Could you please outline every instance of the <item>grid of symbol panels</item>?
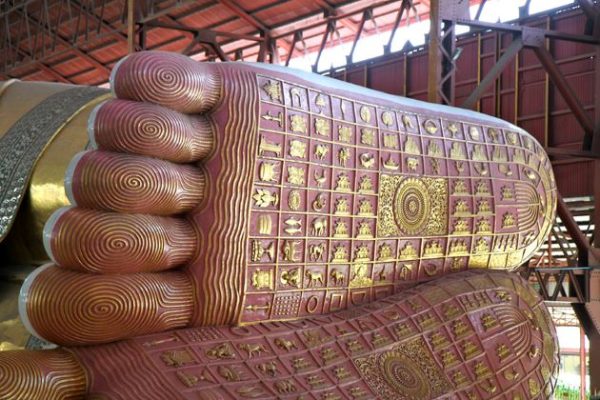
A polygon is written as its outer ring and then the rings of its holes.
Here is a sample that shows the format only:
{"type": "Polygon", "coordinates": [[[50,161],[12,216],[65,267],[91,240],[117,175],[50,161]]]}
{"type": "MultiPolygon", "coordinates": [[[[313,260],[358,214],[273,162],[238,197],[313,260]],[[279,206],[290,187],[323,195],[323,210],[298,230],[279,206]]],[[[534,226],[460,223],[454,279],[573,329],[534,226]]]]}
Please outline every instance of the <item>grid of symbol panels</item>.
{"type": "MultiPolygon", "coordinates": [[[[264,184],[279,189],[280,208],[272,207],[277,210],[277,225],[286,230],[285,222],[293,211],[285,209],[285,202],[292,190],[302,193],[302,208],[297,211],[306,233],[312,222],[310,205],[319,194],[326,197],[329,231],[333,230],[336,221],[346,221],[349,227],[349,236],[354,238],[357,227],[357,215],[345,217],[333,215],[336,198],[348,198],[352,211],[356,212],[359,177],[361,173],[375,175],[378,170],[385,172],[389,165],[400,164],[398,170],[405,175],[427,175],[452,177],[449,182],[451,186],[461,175],[467,183],[466,199],[472,212],[476,201],[486,196],[490,202],[500,200],[498,183],[509,184],[520,179],[521,170],[508,162],[514,149],[531,151],[531,143],[524,143],[528,139],[516,134],[509,141],[502,130],[493,130],[496,136],[486,142],[486,131],[483,127],[456,123],[454,133],[449,127],[452,122],[384,110],[345,99],[330,97],[321,93],[268,78],[259,79],[259,85],[276,82],[281,87],[281,99],[274,99],[263,93],[261,108],[261,115],[269,117],[261,119],[261,133],[267,142],[281,144],[280,155],[264,158],[276,160],[280,185],[264,184]],[[354,193],[343,193],[334,189],[319,188],[316,176],[324,177],[332,183],[326,186],[335,188],[335,181],[340,173],[345,173],[353,184],[354,193]],[[304,177],[309,189],[295,189],[287,183],[287,167],[305,168],[304,177]],[[480,169],[498,168],[503,164],[510,173],[505,178],[492,180],[489,173],[478,178],[467,177],[481,175],[480,169]],[[336,156],[341,148],[349,148],[355,168],[341,166],[336,156]],[[352,144],[334,140],[341,126],[349,126],[352,130],[352,144]],[[288,157],[293,141],[300,141],[306,145],[304,157],[288,157]],[[306,132],[295,131],[290,127],[293,116],[300,116],[305,122],[306,132]],[[364,168],[360,157],[365,154],[373,155],[373,168],[364,168]],[[464,160],[450,155],[451,146],[462,146],[464,160]],[[485,154],[485,159],[472,161],[474,149],[478,144],[485,154]],[[325,121],[328,135],[320,135],[315,129],[317,121],[325,121]],[[420,155],[410,154],[405,146],[409,139],[418,147],[420,155]],[[318,160],[314,149],[319,145],[327,146],[328,153],[318,160]],[[367,144],[363,137],[363,128],[376,133],[372,142],[367,144]],[[459,172],[452,166],[456,161],[467,163],[468,171],[459,172]],[[489,190],[489,194],[477,194],[477,186],[484,181],[489,190]],[[366,108],[371,116],[370,124],[360,120],[360,114],[366,108]],[[409,158],[416,158],[420,161],[416,170],[408,169],[409,158]],[[437,173],[431,170],[431,161],[434,157],[439,160],[437,173]],[[441,152],[437,156],[429,150],[433,142],[441,152]],[[319,96],[326,99],[324,107],[316,104],[319,96]],[[296,101],[291,94],[293,88],[298,88],[296,101]],[[345,104],[346,112],[341,116],[341,104],[345,104]],[[383,122],[385,113],[388,118],[387,124],[383,122]],[[477,132],[478,138],[473,137],[472,130],[477,132]],[[280,135],[279,141],[273,137],[276,133],[280,135]]],[[[301,250],[299,256],[301,262],[310,261],[308,251],[311,236],[307,234],[299,239],[301,250]]],[[[448,207],[450,213],[456,196],[451,189],[448,207]]],[[[284,232],[278,232],[281,236],[276,245],[276,252],[280,253],[284,232]]],[[[352,240],[348,241],[353,247],[347,248],[349,258],[356,247],[352,240]]],[[[373,186],[377,192],[378,179],[373,178],[373,186]]],[[[472,236],[474,222],[470,221],[469,232],[472,236]]],[[[449,250],[450,241],[446,240],[442,245],[449,250]]],[[[374,257],[375,247],[370,246],[370,256],[374,257]]],[[[493,223],[492,213],[486,216],[493,223]]],[[[498,230],[498,226],[492,226],[492,232],[498,230]]],[[[490,246],[492,242],[491,235],[487,239],[490,246]]],[[[257,188],[262,183],[257,178],[257,188]]],[[[332,249],[328,249],[330,258],[332,249]]],[[[320,242],[327,241],[316,238],[320,242]]]]}
{"type": "MultiPolygon", "coordinates": [[[[275,82],[281,86],[281,99],[274,99],[262,92],[261,115],[261,140],[280,149],[279,153],[259,150],[259,158],[255,189],[263,187],[277,192],[280,202],[264,211],[254,205],[251,224],[255,229],[250,240],[259,240],[266,246],[274,243],[276,250],[275,268],[281,273],[287,269],[297,269],[300,264],[311,270],[320,266],[324,286],[336,286],[329,284],[331,270],[345,265],[347,269],[344,281],[349,282],[349,263],[330,263],[336,246],[344,246],[349,261],[353,256],[353,248],[361,244],[369,246],[369,255],[373,254],[376,226],[379,147],[374,107],[330,96],[268,78],[259,79],[259,86],[275,82]],[[276,182],[265,182],[259,174],[263,163],[276,164],[278,173],[276,182]],[[259,231],[259,219],[263,214],[272,218],[276,239],[271,239],[268,234],[261,235],[259,231]],[[285,244],[294,242],[299,243],[295,262],[285,262],[282,252],[285,244]],[[290,184],[289,167],[304,169],[303,179],[290,184]],[[360,144],[360,129],[369,129],[373,136],[372,145],[360,144]],[[368,107],[372,123],[355,123],[363,107],[368,107]],[[367,224],[372,237],[363,239],[356,238],[360,224],[367,224]],[[289,206],[291,193],[300,194],[301,201],[296,210],[289,206]],[[299,117],[305,121],[306,133],[292,126],[293,119],[299,117]],[[335,101],[345,103],[346,114],[336,116],[335,101]],[[310,248],[323,245],[322,256],[311,255],[310,248]],[[369,202],[371,212],[365,213],[360,211],[361,202],[369,202]],[[370,181],[371,189],[359,190],[362,180],[370,181]],[[337,238],[335,233],[341,224],[346,225],[346,235],[338,233],[337,238]],[[340,139],[340,131],[349,135],[349,142],[340,139]],[[324,106],[316,106],[318,95],[326,102],[324,106]],[[298,141],[305,145],[303,156],[298,150],[298,141]],[[347,203],[347,211],[340,210],[339,205],[342,201],[347,203]],[[290,233],[300,224],[303,231],[290,233]],[[318,155],[316,148],[325,149],[325,154],[318,155]],[[345,163],[340,160],[340,152],[344,153],[345,163]],[[295,98],[291,95],[292,90],[296,93],[295,98]],[[320,133],[315,127],[320,124],[320,133]]],[[[305,268],[300,267],[302,285],[296,290],[324,288],[304,287],[305,268]]],[[[264,269],[269,263],[250,263],[264,269]]],[[[279,275],[275,273],[276,279],[275,285],[279,284],[279,275]]],[[[294,290],[287,286],[282,290],[294,290]]]]}
{"type": "MultiPolygon", "coordinates": [[[[270,395],[281,395],[276,384],[281,379],[288,379],[298,389],[328,392],[340,390],[344,393],[357,386],[368,392],[368,388],[360,379],[360,374],[348,359],[364,357],[390,345],[423,335],[425,345],[442,368],[448,380],[454,382],[460,374],[466,379],[464,385],[456,385],[457,389],[486,396],[485,390],[494,386],[503,393],[514,392],[527,393],[529,389],[524,383],[517,384],[509,379],[489,379],[483,374],[477,375],[478,363],[497,376],[505,371],[524,377],[525,372],[539,369],[533,365],[542,362],[549,366],[551,362],[544,356],[524,357],[522,352],[516,352],[506,335],[508,325],[504,327],[497,310],[508,307],[525,309],[529,313],[538,305],[518,303],[516,297],[505,291],[492,289],[498,285],[488,278],[475,276],[462,281],[456,281],[444,286],[431,286],[423,293],[411,290],[383,301],[383,306],[369,314],[365,312],[369,307],[351,309],[339,314],[345,321],[338,321],[326,316],[320,319],[329,321],[320,328],[311,324],[278,324],[271,329],[271,325],[232,328],[230,332],[223,332],[213,328],[200,328],[167,335],[161,340],[139,343],[149,349],[149,357],[187,391],[204,390],[218,386],[235,397],[237,388],[250,384],[270,395]],[[184,352],[181,364],[173,365],[163,357],[173,351],[184,352]],[[218,359],[210,353],[220,346],[225,346],[231,354],[230,358],[218,359]],[[260,350],[261,357],[254,359],[244,349],[243,344],[250,344],[260,350]],[[241,379],[230,381],[218,365],[225,365],[241,379]],[[509,349],[504,359],[497,363],[498,347],[503,344],[509,349]],[[497,324],[483,327],[481,318],[488,314],[497,324]],[[465,355],[464,346],[469,341],[475,346],[470,356],[465,355]],[[466,328],[457,335],[456,327],[459,322],[466,328]],[[474,287],[480,288],[470,293],[454,296],[474,287]],[[275,375],[262,365],[274,365],[275,375]],[[256,335],[256,340],[247,343],[244,338],[256,335]],[[449,362],[446,353],[451,353],[456,361],[449,362]],[[495,365],[499,365],[499,371],[491,368],[495,365]],[[201,375],[203,379],[193,380],[201,375]]],[[[532,337],[531,342],[522,344],[529,351],[528,344],[543,346],[539,337],[532,337]]],[[[532,320],[510,321],[516,328],[522,323],[534,323],[537,316],[532,320]]]]}

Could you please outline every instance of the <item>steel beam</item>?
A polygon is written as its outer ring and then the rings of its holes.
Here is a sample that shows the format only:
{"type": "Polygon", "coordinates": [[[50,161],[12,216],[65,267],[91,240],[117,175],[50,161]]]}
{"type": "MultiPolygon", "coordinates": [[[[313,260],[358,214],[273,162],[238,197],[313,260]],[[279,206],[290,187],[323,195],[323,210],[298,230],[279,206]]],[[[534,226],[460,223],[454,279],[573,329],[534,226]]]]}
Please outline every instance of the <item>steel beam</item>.
{"type": "Polygon", "coordinates": [[[479,84],[471,93],[461,106],[462,108],[473,109],[477,102],[489,87],[489,86],[493,84],[499,76],[523,47],[523,40],[519,37],[517,37],[504,52],[496,63],[479,84]]]}
{"type": "Polygon", "coordinates": [[[366,9],[363,13],[358,29],[355,34],[352,47],[350,53],[346,57],[347,64],[351,64],[353,61],[353,57],[357,44],[364,29],[365,24],[367,20],[373,19],[373,14],[372,9],[366,9]]]}
{"type": "Polygon", "coordinates": [[[590,149],[593,135],[594,133],[594,124],[581,104],[573,91],[560,71],[560,69],[554,61],[549,51],[543,46],[533,47],[534,51],[544,68],[559,91],[576,118],[583,128],[585,132],[584,141],[584,149],[590,149]]]}
{"type": "Polygon", "coordinates": [[[333,21],[329,21],[327,24],[324,34],[323,34],[321,42],[315,63],[312,67],[312,72],[317,72],[319,63],[323,50],[324,50],[327,43],[328,39],[331,34],[335,29],[335,20],[333,21]]]}
{"type": "Polygon", "coordinates": [[[439,103],[440,99],[438,90],[438,86],[441,78],[441,61],[440,38],[441,19],[440,14],[440,0],[431,0],[430,5],[430,24],[428,52],[428,86],[427,84],[428,101],[434,103],[439,103]]]}
{"type": "MultiPolygon", "coordinates": [[[[402,0],[401,6],[398,11],[392,28],[390,32],[390,36],[386,45],[384,45],[384,54],[388,54],[391,53],[391,46],[396,32],[399,26],[403,16],[405,10],[407,10],[411,7],[414,7],[411,0],[402,0]]],[[[408,16],[408,10],[407,13],[408,16]]]]}
{"type": "Polygon", "coordinates": [[[269,32],[269,28],[265,25],[255,17],[250,14],[235,2],[230,0],[219,0],[219,4],[220,3],[229,9],[235,14],[253,26],[261,31],[265,32],[269,32]]]}

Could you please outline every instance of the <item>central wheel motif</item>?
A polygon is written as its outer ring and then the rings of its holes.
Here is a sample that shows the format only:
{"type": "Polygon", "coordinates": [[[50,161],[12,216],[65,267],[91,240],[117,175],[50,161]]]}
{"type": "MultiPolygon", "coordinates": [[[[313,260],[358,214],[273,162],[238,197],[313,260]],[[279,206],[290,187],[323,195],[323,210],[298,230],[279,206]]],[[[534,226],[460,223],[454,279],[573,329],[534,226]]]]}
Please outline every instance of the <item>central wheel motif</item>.
{"type": "Polygon", "coordinates": [[[420,180],[414,178],[410,178],[401,182],[396,192],[394,199],[394,218],[398,227],[403,233],[411,235],[419,233],[424,230],[428,222],[431,210],[431,203],[427,186],[420,180]]]}

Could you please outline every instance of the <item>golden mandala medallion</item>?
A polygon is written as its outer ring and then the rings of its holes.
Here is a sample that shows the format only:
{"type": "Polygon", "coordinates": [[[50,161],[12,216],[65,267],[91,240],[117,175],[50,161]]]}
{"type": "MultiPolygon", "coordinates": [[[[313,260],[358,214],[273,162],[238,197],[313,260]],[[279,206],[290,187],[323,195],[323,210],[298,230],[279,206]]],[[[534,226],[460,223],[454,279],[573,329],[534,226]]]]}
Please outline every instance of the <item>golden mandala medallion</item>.
{"type": "Polygon", "coordinates": [[[397,226],[403,233],[411,235],[420,233],[427,225],[430,215],[431,207],[428,189],[422,181],[414,178],[410,178],[404,180],[399,186],[396,192],[394,200],[394,215],[397,226]]]}

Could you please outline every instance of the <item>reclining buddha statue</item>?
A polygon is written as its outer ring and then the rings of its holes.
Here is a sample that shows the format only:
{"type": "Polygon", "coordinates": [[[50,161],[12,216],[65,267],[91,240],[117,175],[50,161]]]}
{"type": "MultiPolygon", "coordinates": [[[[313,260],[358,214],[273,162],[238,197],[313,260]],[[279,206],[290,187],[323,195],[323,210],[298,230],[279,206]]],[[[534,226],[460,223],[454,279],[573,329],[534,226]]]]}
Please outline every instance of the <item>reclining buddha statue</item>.
{"type": "MultiPolygon", "coordinates": [[[[269,65],[242,63],[200,63],[172,53],[142,52],[125,57],[113,69],[110,82],[113,96],[89,87],[64,104],[81,123],[71,139],[55,136],[34,168],[35,172],[55,143],[63,143],[76,153],[69,163],[50,165],[44,174],[50,180],[64,171],[65,207],[57,209],[62,186],[54,180],[56,198],[46,198],[46,223],[39,237],[51,262],[35,270],[24,282],[19,299],[20,317],[31,334],[61,346],[51,350],[0,352],[0,399],[49,399],[72,398],[120,399],[545,399],[551,396],[558,366],[556,334],[542,299],[513,270],[528,260],[544,240],[555,216],[556,190],[550,163],[541,146],[525,131],[506,122],[474,112],[387,95],[315,75],[269,65]]],[[[23,167],[21,185],[42,185],[44,180],[23,167]]],[[[57,128],[51,116],[30,134],[57,128]]],[[[38,105],[13,122],[12,128],[27,121],[38,105]]],[[[14,212],[25,190],[15,191],[14,212]]],[[[5,230],[15,225],[12,213],[5,222],[5,230]]],[[[25,220],[20,230],[36,232],[25,220]]]]}

